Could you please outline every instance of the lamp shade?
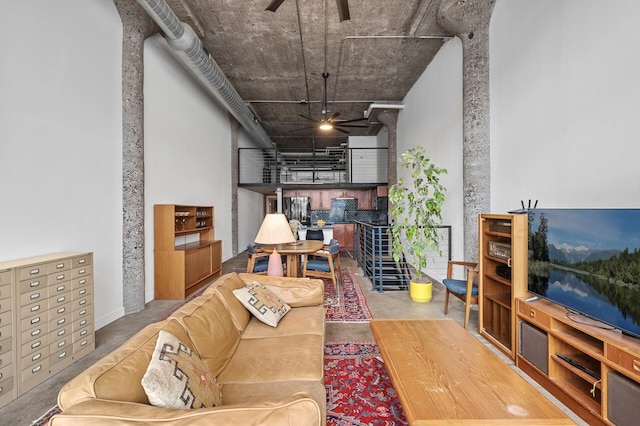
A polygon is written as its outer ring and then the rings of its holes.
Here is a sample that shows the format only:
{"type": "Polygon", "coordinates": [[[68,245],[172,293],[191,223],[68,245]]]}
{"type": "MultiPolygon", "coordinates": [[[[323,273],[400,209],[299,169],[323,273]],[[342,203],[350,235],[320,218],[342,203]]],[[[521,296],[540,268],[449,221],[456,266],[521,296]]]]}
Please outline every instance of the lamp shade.
{"type": "Polygon", "coordinates": [[[262,224],[255,238],[255,243],[262,244],[277,244],[292,243],[296,241],[285,215],[283,214],[267,214],[264,219],[262,224]]]}

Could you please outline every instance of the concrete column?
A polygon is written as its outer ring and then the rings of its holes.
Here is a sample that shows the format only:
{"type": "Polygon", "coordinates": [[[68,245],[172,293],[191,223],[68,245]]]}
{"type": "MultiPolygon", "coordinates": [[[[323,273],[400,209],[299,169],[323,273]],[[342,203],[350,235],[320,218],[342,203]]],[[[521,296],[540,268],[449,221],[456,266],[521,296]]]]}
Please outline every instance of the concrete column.
{"type": "Polygon", "coordinates": [[[437,14],[440,25],[461,39],[463,48],[463,195],[465,260],[478,260],[478,213],[490,211],[490,106],[489,75],[489,26],[495,0],[443,0],[437,14]]]}
{"type": "Polygon", "coordinates": [[[238,188],[239,178],[238,167],[239,163],[238,144],[238,136],[239,122],[229,113],[230,128],[231,130],[231,155],[232,185],[232,253],[235,257],[238,253],[238,226],[239,222],[238,217],[238,188]]]}
{"type": "Polygon", "coordinates": [[[129,0],[114,0],[123,23],[122,90],[123,140],[123,168],[122,172],[123,210],[123,304],[126,315],[141,311],[145,306],[145,264],[144,213],[144,132],[143,119],[144,114],[143,91],[143,45],[146,38],[157,31],[157,27],[137,3],[129,0]]]}
{"type": "Polygon", "coordinates": [[[388,182],[389,186],[393,185],[397,183],[397,160],[398,156],[397,149],[397,123],[399,111],[398,109],[383,109],[378,112],[376,118],[387,128],[388,134],[388,182]]]}

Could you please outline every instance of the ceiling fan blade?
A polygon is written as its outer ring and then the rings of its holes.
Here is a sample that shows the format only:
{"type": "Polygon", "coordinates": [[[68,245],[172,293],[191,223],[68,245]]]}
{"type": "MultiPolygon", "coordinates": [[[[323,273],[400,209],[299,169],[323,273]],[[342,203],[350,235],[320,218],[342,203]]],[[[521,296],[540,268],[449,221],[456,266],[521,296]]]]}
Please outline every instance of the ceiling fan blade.
{"type": "Polygon", "coordinates": [[[348,0],[336,0],[339,16],[341,22],[345,20],[349,20],[350,18],[349,8],[348,4],[348,0]]]}
{"type": "Polygon", "coordinates": [[[300,128],[289,130],[286,132],[293,132],[305,130],[311,129],[315,129],[318,127],[316,126],[312,126],[308,127],[300,128]]]}
{"type": "Polygon", "coordinates": [[[314,122],[316,123],[320,123],[321,122],[310,117],[306,116],[302,114],[297,114],[301,117],[314,122]]]}
{"type": "Polygon", "coordinates": [[[365,121],[369,120],[366,118],[358,118],[360,119],[355,119],[340,121],[336,122],[336,124],[350,123],[355,122],[361,121],[365,121]]]}
{"type": "Polygon", "coordinates": [[[341,114],[338,112],[336,112],[332,114],[332,116],[327,119],[327,121],[332,122],[341,114]]]}
{"type": "Polygon", "coordinates": [[[338,126],[337,128],[335,125],[333,129],[346,134],[349,134],[350,132],[346,130],[342,129],[341,130],[338,126]]]}
{"type": "Polygon", "coordinates": [[[285,0],[272,0],[272,1],[267,7],[265,10],[275,12],[284,1],[285,0]]]}
{"type": "Polygon", "coordinates": [[[338,127],[355,128],[369,128],[369,126],[367,125],[345,125],[337,123],[334,123],[334,127],[338,127]]]}

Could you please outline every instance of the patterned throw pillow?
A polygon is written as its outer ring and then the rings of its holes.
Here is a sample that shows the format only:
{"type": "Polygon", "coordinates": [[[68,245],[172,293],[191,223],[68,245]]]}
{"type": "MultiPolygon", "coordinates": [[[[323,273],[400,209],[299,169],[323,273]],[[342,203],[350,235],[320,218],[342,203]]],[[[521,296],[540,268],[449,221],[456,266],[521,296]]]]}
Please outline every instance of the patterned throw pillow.
{"type": "Polygon", "coordinates": [[[216,378],[207,371],[199,356],[172,334],[168,332],[161,330],[149,365],[141,383],[152,405],[160,407],[180,409],[201,408],[207,408],[221,405],[221,390],[216,378]]]}
{"type": "Polygon", "coordinates": [[[283,316],[291,310],[290,306],[279,299],[275,294],[259,283],[254,281],[253,283],[247,284],[244,288],[233,290],[234,294],[243,305],[255,316],[261,321],[268,325],[276,327],[283,316]]]}

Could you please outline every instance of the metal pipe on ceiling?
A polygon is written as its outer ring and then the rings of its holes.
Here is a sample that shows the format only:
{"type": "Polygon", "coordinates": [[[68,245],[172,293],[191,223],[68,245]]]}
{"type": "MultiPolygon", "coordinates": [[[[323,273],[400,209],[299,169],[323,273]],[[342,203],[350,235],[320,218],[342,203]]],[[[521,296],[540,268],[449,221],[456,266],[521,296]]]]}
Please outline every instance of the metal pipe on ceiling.
{"type": "Polygon", "coordinates": [[[165,0],[137,0],[147,13],[162,30],[167,44],[171,47],[170,51],[184,67],[188,69],[192,74],[223,107],[236,118],[252,139],[262,146],[270,149],[276,146],[226,78],[220,68],[211,56],[203,49],[201,41],[189,25],[180,21],[178,17],[171,9],[165,0]]]}

